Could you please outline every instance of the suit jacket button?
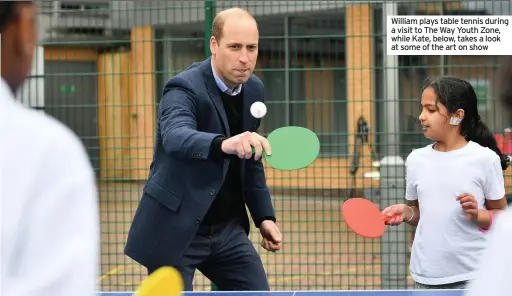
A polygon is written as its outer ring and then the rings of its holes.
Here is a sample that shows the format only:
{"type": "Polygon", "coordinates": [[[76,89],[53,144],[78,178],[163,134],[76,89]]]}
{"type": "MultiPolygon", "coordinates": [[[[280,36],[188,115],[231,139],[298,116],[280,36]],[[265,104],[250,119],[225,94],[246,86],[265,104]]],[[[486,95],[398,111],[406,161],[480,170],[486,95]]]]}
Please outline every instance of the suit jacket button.
{"type": "Polygon", "coordinates": [[[215,190],[211,190],[210,193],[211,196],[214,196],[215,194],[215,190]]]}
{"type": "Polygon", "coordinates": [[[200,223],[200,219],[198,218],[196,218],[196,224],[199,224],[200,223]]]}

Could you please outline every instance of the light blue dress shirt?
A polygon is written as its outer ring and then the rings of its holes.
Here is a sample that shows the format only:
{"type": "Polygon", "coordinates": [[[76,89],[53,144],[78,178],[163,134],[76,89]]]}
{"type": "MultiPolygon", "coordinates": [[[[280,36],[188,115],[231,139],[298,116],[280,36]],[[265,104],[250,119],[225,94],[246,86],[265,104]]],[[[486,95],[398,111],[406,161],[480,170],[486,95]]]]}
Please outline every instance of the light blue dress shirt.
{"type": "Polygon", "coordinates": [[[218,76],[213,66],[213,63],[211,63],[211,66],[214,77],[217,85],[221,91],[231,96],[235,96],[239,94],[241,91],[242,86],[241,84],[237,86],[233,89],[228,88],[225,84],[218,76]]]}

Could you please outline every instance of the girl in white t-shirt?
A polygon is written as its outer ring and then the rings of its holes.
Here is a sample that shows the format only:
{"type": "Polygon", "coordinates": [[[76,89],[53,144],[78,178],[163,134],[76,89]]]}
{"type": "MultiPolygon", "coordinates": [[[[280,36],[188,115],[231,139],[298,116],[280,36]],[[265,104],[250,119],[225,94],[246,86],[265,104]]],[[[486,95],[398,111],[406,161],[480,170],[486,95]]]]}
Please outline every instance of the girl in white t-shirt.
{"type": "Polygon", "coordinates": [[[407,157],[406,198],[412,205],[401,204],[393,205],[382,211],[389,215],[400,214],[399,218],[392,219],[387,223],[394,226],[405,222],[413,226],[417,226],[411,254],[410,273],[418,289],[451,289],[464,288],[469,280],[473,279],[482,252],[486,246],[486,231],[492,225],[493,217],[507,206],[505,195],[503,171],[509,166],[508,156],[502,154],[491,131],[480,119],[477,108],[477,98],[473,87],[466,81],[459,78],[445,76],[427,82],[421,95],[421,113],[419,117],[425,137],[434,141],[434,143],[414,151],[407,157]]]}

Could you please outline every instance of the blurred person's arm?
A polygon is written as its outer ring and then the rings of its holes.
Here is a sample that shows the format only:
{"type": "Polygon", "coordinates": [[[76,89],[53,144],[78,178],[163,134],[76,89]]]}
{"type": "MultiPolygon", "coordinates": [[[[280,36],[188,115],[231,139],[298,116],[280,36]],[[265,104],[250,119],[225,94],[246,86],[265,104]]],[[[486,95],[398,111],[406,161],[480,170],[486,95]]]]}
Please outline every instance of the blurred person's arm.
{"type": "Polygon", "coordinates": [[[468,290],[465,295],[470,296],[492,295],[493,296],[508,296],[511,294],[509,284],[509,271],[512,264],[512,208],[509,208],[496,216],[495,221],[488,234],[488,245],[481,257],[480,262],[475,262],[478,267],[475,276],[475,280],[469,283],[468,290]]]}
{"type": "Polygon", "coordinates": [[[32,165],[37,170],[28,176],[36,176],[36,180],[31,180],[34,185],[32,197],[24,206],[25,215],[21,225],[17,244],[19,248],[11,274],[7,277],[10,283],[4,287],[11,288],[3,295],[30,296],[94,296],[97,292],[97,280],[99,265],[100,236],[99,229],[98,200],[94,174],[84,149],[76,138],[67,133],[60,133],[42,149],[33,149],[40,152],[40,163],[32,165]]]}

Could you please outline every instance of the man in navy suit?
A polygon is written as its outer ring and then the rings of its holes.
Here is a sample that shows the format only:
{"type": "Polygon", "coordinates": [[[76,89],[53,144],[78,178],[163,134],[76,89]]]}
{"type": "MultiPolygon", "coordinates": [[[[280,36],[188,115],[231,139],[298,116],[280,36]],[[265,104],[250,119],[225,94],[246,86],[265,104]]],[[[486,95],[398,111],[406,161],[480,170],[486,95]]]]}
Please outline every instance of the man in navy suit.
{"type": "Polygon", "coordinates": [[[182,273],[186,290],[191,291],[194,273],[197,268],[216,285],[219,290],[261,291],[270,290],[261,259],[248,237],[250,225],[245,205],[262,235],[261,245],[267,250],[274,252],[280,250],[282,237],[276,219],[261,159],[262,151],[271,154],[271,148],[266,139],[256,133],[261,121],[250,115],[250,105],[257,101],[264,101],[264,88],[262,82],[252,73],[257,60],[259,35],[256,20],[246,11],[236,7],[219,12],[213,23],[213,35],[210,41],[211,57],[202,62],[194,64],[168,81],[163,91],[164,95],[159,107],[155,149],[148,179],[144,187],[142,197],[128,235],[125,254],[146,267],[150,273],[162,266],[174,266],[182,273]],[[254,156],[250,147],[256,148],[254,156]]]}

